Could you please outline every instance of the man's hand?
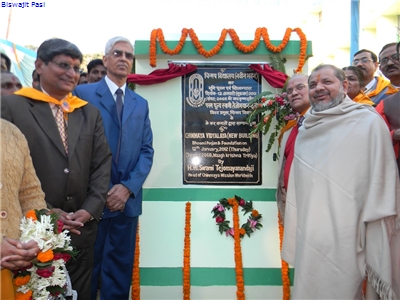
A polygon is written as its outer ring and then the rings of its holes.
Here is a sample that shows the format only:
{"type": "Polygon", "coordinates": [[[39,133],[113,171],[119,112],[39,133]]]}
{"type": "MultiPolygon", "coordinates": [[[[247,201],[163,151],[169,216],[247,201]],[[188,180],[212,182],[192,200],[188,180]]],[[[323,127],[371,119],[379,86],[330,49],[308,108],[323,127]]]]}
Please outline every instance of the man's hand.
{"type": "Polygon", "coordinates": [[[396,129],[393,134],[393,142],[396,143],[400,141],[400,128],[398,129],[396,129]]]}
{"type": "Polygon", "coordinates": [[[90,220],[91,216],[90,213],[85,210],[81,209],[77,211],[74,213],[68,213],[60,209],[56,208],[55,208],[51,210],[59,214],[60,218],[60,219],[64,224],[64,228],[68,230],[72,233],[80,235],[81,233],[79,229],[85,225],[83,224],[90,220]]]}
{"type": "Polygon", "coordinates": [[[4,236],[1,246],[1,268],[6,268],[12,270],[18,269],[29,266],[32,259],[36,257],[40,250],[36,242],[32,240],[27,243],[21,243],[20,241],[5,237],[4,236]]]}
{"type": "Polygon", "coordinates": [[[129,190],[124,185],[120,184],[115,184],[109,191],[107,195],[108,195],[106,203],[107,208],[112,212],[116,211],[118,210],[123,211],[125,207],[125,204],[129,198],[130,194],[129,190]]]}

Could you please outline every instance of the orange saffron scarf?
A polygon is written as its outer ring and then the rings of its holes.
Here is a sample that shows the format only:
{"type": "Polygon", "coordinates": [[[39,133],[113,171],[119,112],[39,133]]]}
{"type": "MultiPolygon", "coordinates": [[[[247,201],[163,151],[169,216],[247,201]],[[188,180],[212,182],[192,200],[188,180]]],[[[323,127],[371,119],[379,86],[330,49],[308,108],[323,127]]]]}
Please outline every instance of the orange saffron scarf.
{"type": "Polygon", "coordinates": [[[46,102],[55,104],[59,105],[63,108],[64,114],[65,119],[68,119],[67,114],[72,112],[76,109],[84,106],[89,103],[75,96],[70,93],[66,96],[66,98],[60,101],[36,89],[32,88],[23,88],[18,91],[14,93],[17,95],[20,95],[34,100],[46,102]]]}
{"type": "Polygon", "coordinates": [[[353,99],[352,100],[360,104],[367,104],[373,106],[376,104],[362,91],[360,91],[360,93],[353,99]]]}
{"type": "Polygon", "coordinates": [[[304,110],[297,119],[289,120],[286,125],[282,128],[280,134],[278,138],[278,144],[280,145],[284,132],[285,132],[289,130],[296,125],[298,121],[301,117],[305,115],[309,108],[308,108],[304,110]]]}
{"type": "Polygon", "coordinates": [[[376,88],[368,93],[368,97],[372,98],[373,97],[377,96],[381,91],[387,87],[388,87],[388,89],[385,94],[389,94],[388,95],[396,93],[399,90],[395,88],[395,87],[391,85],[390,81],[387,80],[382,77],[376,77],[377,83],[376,88]]]}

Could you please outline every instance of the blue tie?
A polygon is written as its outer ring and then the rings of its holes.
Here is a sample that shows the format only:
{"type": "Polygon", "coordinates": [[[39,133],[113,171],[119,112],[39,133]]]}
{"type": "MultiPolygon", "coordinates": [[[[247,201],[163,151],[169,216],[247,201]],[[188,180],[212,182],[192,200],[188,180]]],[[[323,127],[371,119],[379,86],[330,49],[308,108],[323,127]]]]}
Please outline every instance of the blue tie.
{"type": "Polygon", "coordinates": [[[121,125],[122,122],[122,118],[123,106],[122,98],[123,92],[119,87],[116,92],[117,95],[116,100],[116,105],[117,115],[121,125]]]}
{"type": "Polygon", "coordinates": [[[120,152],[121,143],[122,133],[122,119],[123,105],[122,98],[123,92],[119,87],[116,92],[117,95],[116,100],[116,106],[117,114],[119,121],[120,127],[118,140],[117,151],[115,157],[115,162],[118,164],[120,152]]]}

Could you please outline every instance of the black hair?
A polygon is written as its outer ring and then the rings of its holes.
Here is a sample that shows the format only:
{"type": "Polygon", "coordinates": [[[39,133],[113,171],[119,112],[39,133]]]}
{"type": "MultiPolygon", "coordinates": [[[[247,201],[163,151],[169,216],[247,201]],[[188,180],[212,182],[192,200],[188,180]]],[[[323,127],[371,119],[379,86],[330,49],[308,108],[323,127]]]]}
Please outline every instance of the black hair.
{"type": "Polygon", "coordinates": [[[88,65],[87,66],[88,73],[90,74],[91,70],[94,68],[99,65],[104,66],[102,59],[95,59],[91,61],[90,61],[88,65]]]}
{"type": "Polygon", "coordinates": [[[11,61],[9,57],[4,53],[0,52],[1,59],[2,58],[4,58],[6,63],[7,71],[10,71],[11,69],[11,61]]]}
{"type": "Polygon", "coordinates": [[[393,43],[389,43],[384,46],[383,47],[379,53],[379,57],[381,53],[386,49],[392,46],[395,46],[399,43],[394,42],[393,43]]]}
{"type": "Polygon", "coordinates": [[[361,87],[364,87],[365,85],[364,73],[363,73],[361,69],[355,66],[348,66],[341,69],[344,71],[348,70],[353,71],[357,78],[361,87]]]}
{"type": "Polygon", "coordinates": [[[369,50],[363,49],[362,49],[358,51],[353,55],[353,57],[361,53],[365,52],[370,53],[371,57],[373,61],[373,62],[377,62],[378,60],[377,55],[373,52],[369,50]]]}
{"type": "Polygon", "coordinates": [[[83,57],[81,52],[78,47],[74,44],[68,41],[62,39],[55,38],[44,41],[40,46],[37,51],[37,58],[41,60],[47,65],[55,56],[62,54],[70,57],[74,59],[79,59],[82,64],[83,57]]]}

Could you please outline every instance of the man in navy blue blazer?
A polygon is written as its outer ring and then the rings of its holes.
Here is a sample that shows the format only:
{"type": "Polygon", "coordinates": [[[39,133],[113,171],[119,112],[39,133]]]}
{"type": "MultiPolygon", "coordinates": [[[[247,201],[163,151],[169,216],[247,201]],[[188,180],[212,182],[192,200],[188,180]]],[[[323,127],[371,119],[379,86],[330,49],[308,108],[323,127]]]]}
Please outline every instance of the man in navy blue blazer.
{"type": "Polygon", "coordinates": [[[114,37],[107,42],[103,59],[104,65],[107,69],[107,75],[100,81],[96,83],[77,86],[75,90],[76,95],[96,106],[101,111],[105,132],[113,157],[111,178],[106,205],[100,222],[95,247],[95,253],[92,283],[92,300],[96,299],[97,290],[100,282],[100,299],[128,299],[131,282],[138,216],[142,213],[142,186],[150,171],[153,161],[152,132],[149,117],[148,101],[126,87],[126,80],[132,68],[134,58],[132,43],[124,37],[114,37]]]}

